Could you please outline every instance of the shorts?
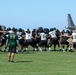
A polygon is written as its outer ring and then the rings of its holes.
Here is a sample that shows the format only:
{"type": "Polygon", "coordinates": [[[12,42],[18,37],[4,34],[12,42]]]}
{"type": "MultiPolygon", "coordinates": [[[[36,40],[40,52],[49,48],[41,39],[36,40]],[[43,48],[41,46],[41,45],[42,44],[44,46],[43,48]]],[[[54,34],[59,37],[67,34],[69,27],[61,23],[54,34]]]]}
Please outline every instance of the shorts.
{"type": "Polygon", "coordinates": [[[8,52],[12,53],[16,53],[16,47],[11,47],[13,48],[9,48],[8,51],[8,52]]]}
{"type": "Polygon", "coordinates": [[[63,39],[62,39],[60,43],[63,44],[69,45],[69,42],[67,40],[63,39]]]}
{"type": "Polygon", "coordinates": [[[40,46],[47,46],[47,40],[42,40],[37,44],[40,46]]]}
{"type": "Polygon", "coordinates": [[[76,48],[76,42],[73,42],[73,47],[76,48]]]}

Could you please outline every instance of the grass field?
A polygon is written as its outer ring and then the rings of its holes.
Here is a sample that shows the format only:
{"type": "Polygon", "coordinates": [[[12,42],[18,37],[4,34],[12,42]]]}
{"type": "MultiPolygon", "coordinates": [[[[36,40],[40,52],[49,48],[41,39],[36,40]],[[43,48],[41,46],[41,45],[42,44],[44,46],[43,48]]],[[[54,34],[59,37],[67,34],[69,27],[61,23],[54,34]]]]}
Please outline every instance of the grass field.
{"type": "Polygon", "coordinates": [[[7,58],[7,54],[9,53],[0,52],[0,75],[76,75],[76,57],[75,52],[66,52],[52,51],[48,52],[50,51],[36,52],[30,51],[27,53],[20,54],[22,53],[20,53],[15,55],[15,61],[14,63],[10,62],[8,62],[7,58]]]}

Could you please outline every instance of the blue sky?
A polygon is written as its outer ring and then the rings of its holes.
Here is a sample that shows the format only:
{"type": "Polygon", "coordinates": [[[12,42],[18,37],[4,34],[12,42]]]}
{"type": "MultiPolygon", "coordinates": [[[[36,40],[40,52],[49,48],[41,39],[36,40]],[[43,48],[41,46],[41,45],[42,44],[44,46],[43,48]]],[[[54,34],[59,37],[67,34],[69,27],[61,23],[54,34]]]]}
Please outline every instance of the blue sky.
{"type": "Polygon", "coordinates": [[[75,24],[76,24],[76,0],[0,0],[0,24],[5,25],[7,27],[13,27],[27,29],[27,28],[31,29],[41,27],[46,28],[50,28],[55,27],[59,29],[63,29],[66,25],[67,27],[67,14],[70,13],[72,17],[75,24]]]}

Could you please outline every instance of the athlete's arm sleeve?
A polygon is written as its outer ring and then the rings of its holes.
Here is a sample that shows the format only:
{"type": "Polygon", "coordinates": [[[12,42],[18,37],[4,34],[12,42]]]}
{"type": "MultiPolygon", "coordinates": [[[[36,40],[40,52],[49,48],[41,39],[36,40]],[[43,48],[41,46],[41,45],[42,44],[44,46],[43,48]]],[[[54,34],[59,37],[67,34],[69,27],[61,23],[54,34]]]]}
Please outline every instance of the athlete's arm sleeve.
{"type": "Polygon", "coordinates": [[[8,45],[8,38],[6,41],[6,45],[8,45]]]}
{"type": "Polygon", "coordinates": [[[20,45],[18,40],[16,40],[18,46],[19,45],[20,45]]]}
{"type": "Polygon", "coordinates": [[[9,38],[9,34],[6,41],[6,45],[8,45],[9,38]]]}
{"type": "Polygon", "coordinates": [[[19,45],[18,36],[16,34],[16,39],[17,45],[19,45]]]}

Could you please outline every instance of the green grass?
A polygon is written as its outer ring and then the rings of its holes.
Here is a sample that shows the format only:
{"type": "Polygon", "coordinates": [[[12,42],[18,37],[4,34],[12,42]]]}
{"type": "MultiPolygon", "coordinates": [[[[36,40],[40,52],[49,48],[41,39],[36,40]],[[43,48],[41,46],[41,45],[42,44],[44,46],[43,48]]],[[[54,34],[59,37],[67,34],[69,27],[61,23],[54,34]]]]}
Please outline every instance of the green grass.
{"type": "Polygon", "coordinates": [[[0,75],[76,75],[76,57],[75,52],[66,52],[52,51],[48,52],[50,51],[43,52],[45,51],[41,52],[34,52],[30,51],[27,53],[22,54],[20,53],[15,55],[15,61],[14,63],[10,62],[8,62],[7,54],[9,53],[0,52],[0,75]]]}

